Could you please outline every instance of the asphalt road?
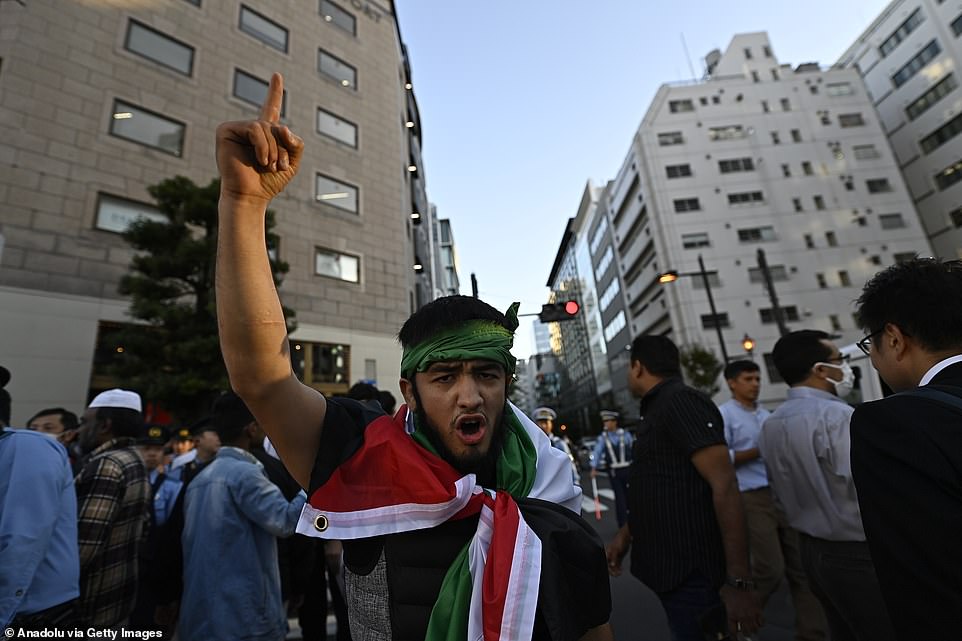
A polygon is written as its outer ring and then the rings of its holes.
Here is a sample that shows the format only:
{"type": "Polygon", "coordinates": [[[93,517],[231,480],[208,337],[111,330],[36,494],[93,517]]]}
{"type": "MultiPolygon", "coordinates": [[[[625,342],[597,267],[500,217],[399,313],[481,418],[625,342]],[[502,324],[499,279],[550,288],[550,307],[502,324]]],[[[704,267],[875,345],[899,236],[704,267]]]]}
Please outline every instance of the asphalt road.
{"type": "MultiPolygon", "coordinates": [[[[656,595],[628,572],[629,561],[626,557],[621,577],[611,578],[612,606],[611,624],[616,641],[670,641],[670,635],[663,609],[656,595]]],[[[784,584],[769,600],[764,613],[766,625],[752,638],[756,641],[792,641],[794,637],[793,630],[793,610],[787,589],[784,584]]],[[[605,544],[615,535],[617,528],[614,512],[614,499],[606,476],[599,475],[598,484],[603,516],[600,521],[595,518],[590,478],[586,473],[582,480],[585,496],[583,515],[595,528],[605,544]]]]}

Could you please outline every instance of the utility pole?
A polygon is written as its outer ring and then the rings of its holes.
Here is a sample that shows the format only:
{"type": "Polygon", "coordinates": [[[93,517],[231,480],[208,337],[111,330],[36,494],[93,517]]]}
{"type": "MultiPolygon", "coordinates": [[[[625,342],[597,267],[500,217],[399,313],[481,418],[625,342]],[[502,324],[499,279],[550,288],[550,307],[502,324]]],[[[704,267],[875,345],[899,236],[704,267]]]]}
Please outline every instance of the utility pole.
{"type": "Polygon", "coordinates": [[[478,298],[478,288],[477,279],[475,273],[471,273],[471,277],[472,295],[474,298],[478,298]]]}
{"type": "Polygon", "coordinates": [[[786,324],[782,308],[780,306],[771,275],[764,250],[760,248],[757,251],[758,266],[762,274],[772,306],[773,314],[781,336],[787,335],[790,331],[786,324]]]}
{"type": "Polygon", "coordinates": [[[722,332],[720,320],[717,313],[710,286],[709,277],[704,264],[702,256],[699,253],[698,258],[700,273],[703,280],[709,304],[719,343],[720,348],[723,358],[723,362],[727,365],[729,359],[722,332]]]}

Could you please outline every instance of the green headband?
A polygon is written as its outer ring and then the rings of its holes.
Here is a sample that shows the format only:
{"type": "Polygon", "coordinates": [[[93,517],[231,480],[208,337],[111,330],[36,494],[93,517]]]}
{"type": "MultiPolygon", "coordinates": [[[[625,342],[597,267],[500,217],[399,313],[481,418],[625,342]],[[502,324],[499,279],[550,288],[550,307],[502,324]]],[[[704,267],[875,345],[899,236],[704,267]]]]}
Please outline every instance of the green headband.
{"type": "Polygon", "coordinates": [[[404,349],[401,364],[401,376],[410,380],[415,373],[425,371],[432,363],[444,361],[479,360],[488,360],[501,364],[508,376],[513,375],[517,361],[509,352],[513,344],[514,331],[518,326],[517,312],[520,305],[516,302],[509,307],[505,314],[508,328],[496,322],[485,320],[470,320],[457,327],[447,330],[415,346],[410,346],[404,349]]]}

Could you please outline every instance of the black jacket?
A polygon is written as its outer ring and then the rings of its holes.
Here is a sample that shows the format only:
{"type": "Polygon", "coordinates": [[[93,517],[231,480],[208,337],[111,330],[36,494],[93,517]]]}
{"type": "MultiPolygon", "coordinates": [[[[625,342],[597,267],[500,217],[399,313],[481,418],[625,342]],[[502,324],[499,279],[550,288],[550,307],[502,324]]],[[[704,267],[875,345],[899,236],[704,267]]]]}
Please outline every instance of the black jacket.
{"type": "MultiPolygon", "coordinates": [[[[947,405],[907,394],[899,394],[857,407],[851,420],[852,468],[864,527],[881,588],[899,639],[933,641],[962,639],[962,412],[947,405]]],[[[939,371],[929,386],[962,398],[962,362],[939,371]]]]}

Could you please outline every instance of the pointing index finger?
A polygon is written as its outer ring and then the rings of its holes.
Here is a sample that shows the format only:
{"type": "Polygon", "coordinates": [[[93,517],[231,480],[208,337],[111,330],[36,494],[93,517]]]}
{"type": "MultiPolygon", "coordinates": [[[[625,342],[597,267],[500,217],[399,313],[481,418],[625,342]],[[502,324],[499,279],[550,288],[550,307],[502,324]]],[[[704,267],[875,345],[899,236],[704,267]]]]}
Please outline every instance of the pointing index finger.
{"type": "Polygon", "coordinates": [[[260,119],[273,123],[279,122],[280,115],[283,97],[283,79],[281,75],[276,72],[272,74],[269,84],[267,95],[261,109],[260,119]]]}

